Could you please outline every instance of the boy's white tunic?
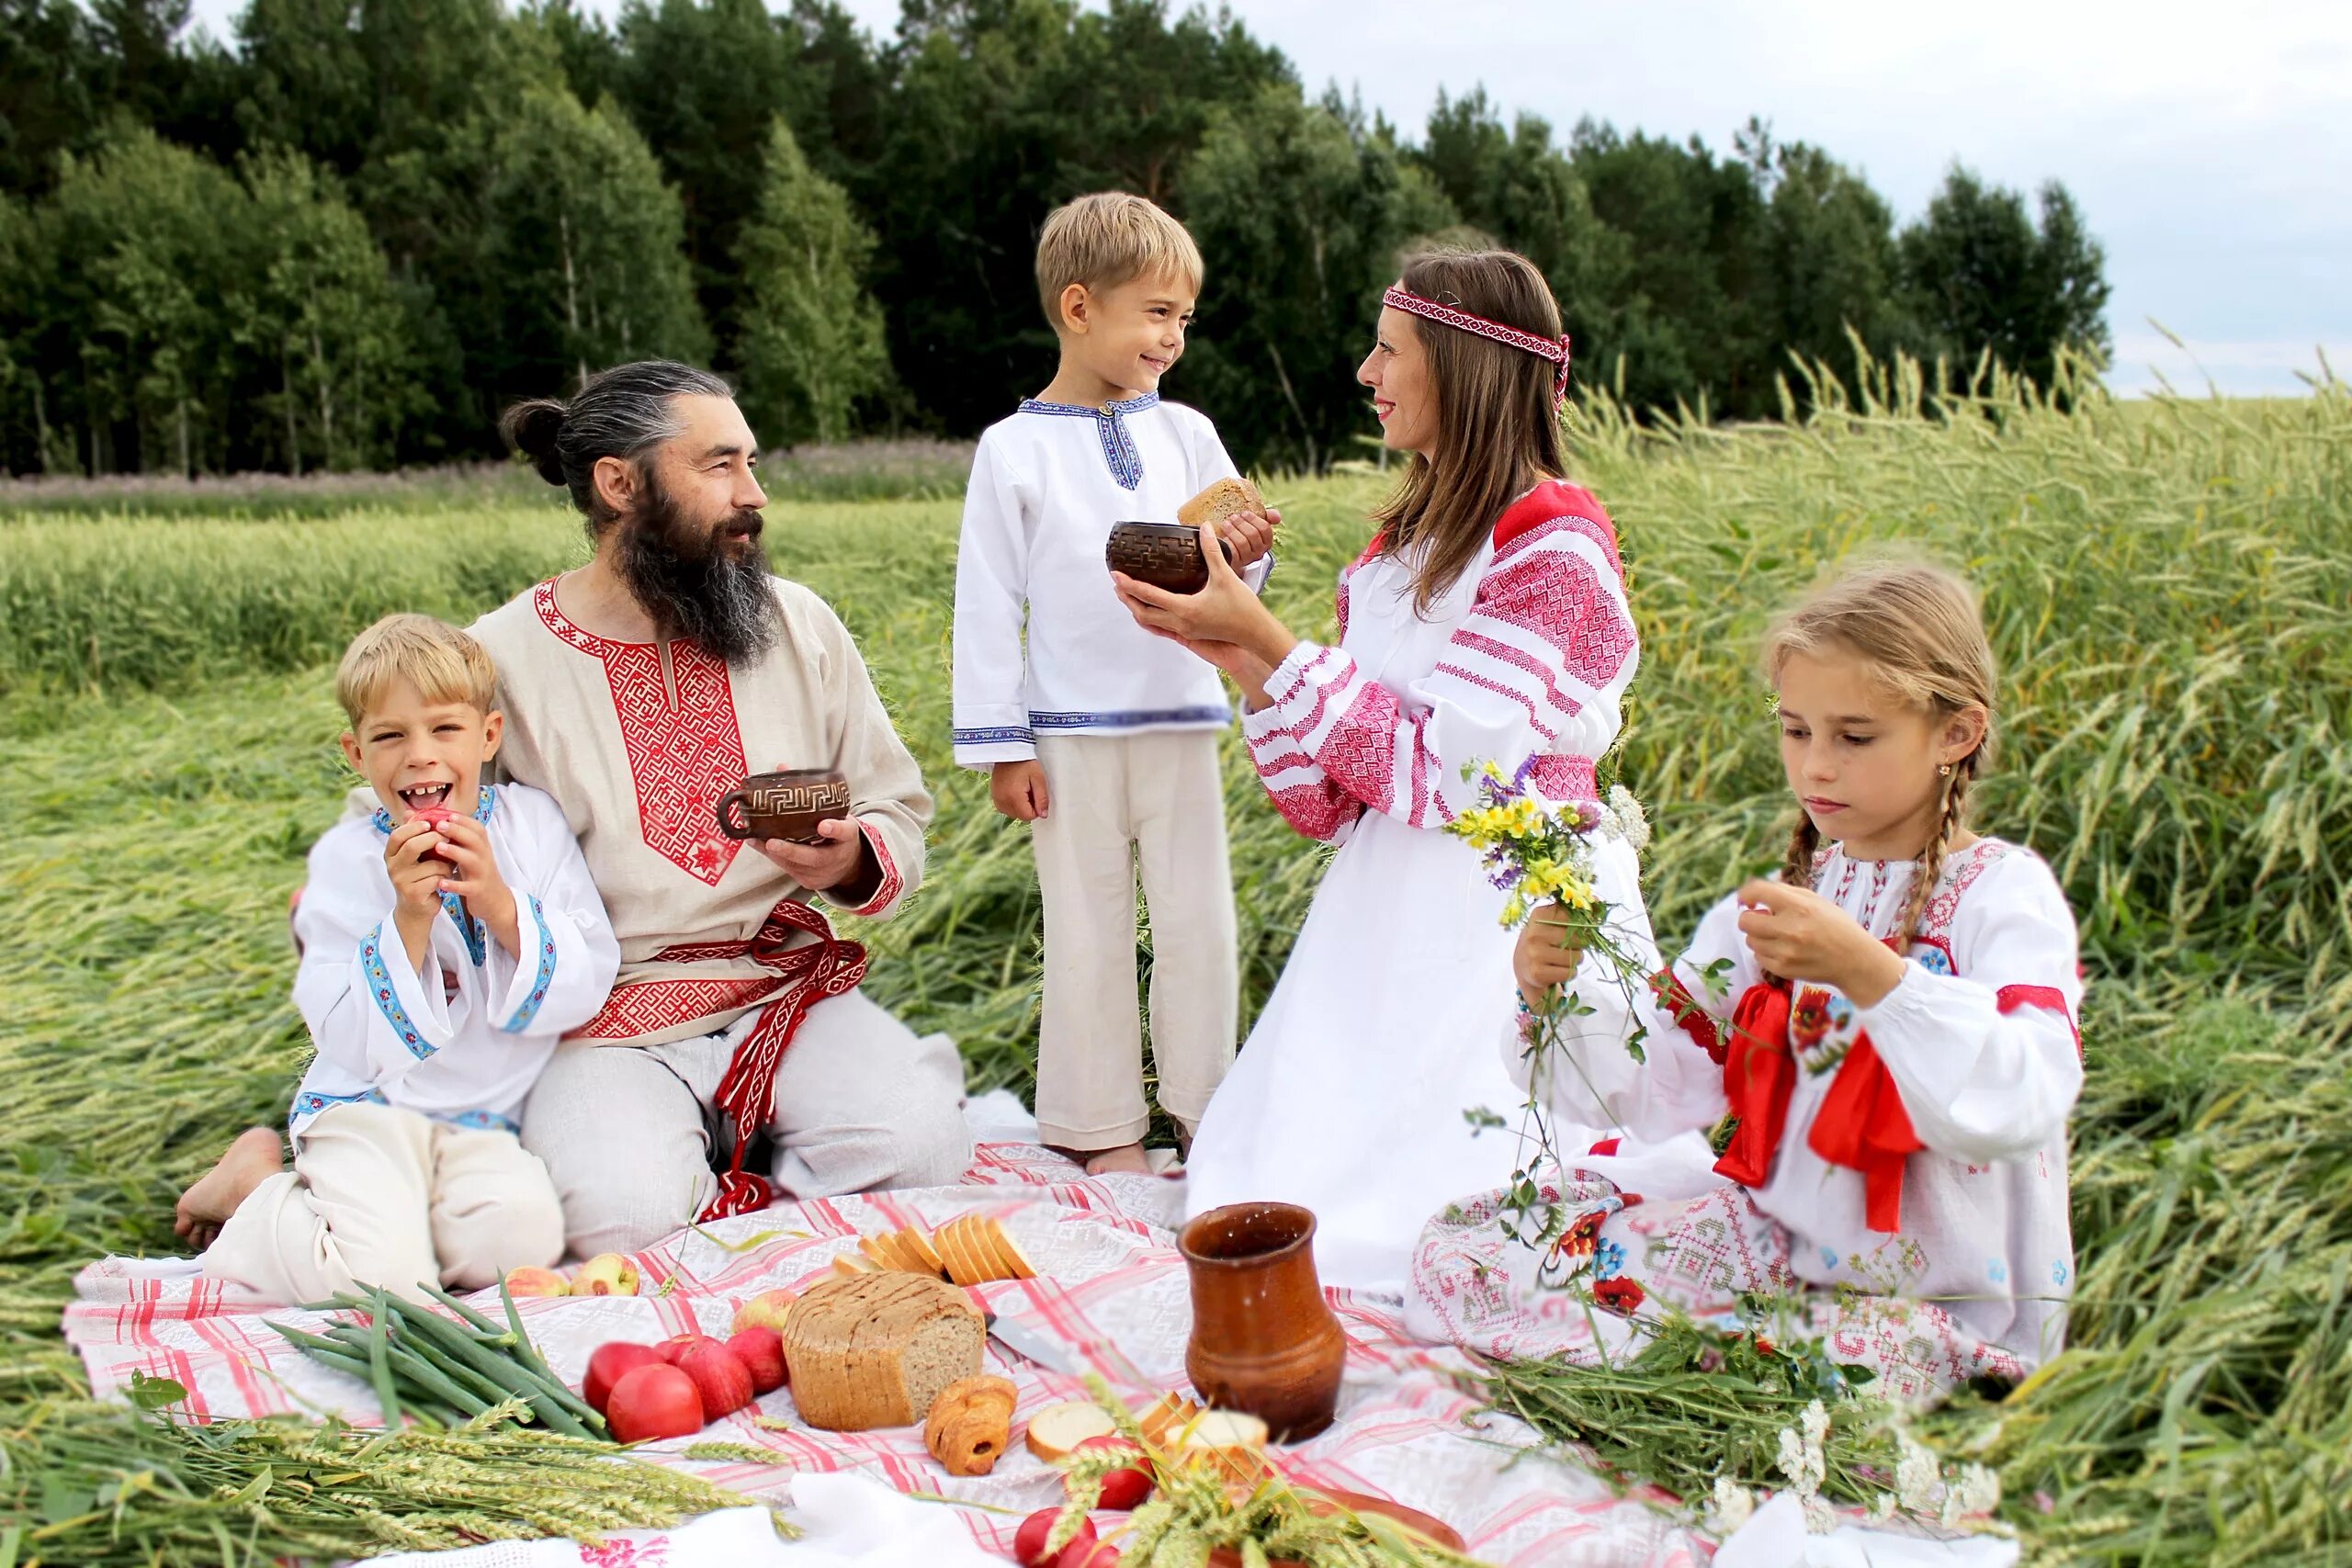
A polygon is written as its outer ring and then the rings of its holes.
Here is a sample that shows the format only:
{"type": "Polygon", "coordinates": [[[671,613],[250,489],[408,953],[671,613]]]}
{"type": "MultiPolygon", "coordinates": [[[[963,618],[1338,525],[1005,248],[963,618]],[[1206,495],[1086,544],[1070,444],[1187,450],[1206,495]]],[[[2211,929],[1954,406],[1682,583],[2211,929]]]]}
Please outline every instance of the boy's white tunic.
{"type": "MultiPolygon", "coordinates": [[[[1232,716],[1220,677],[1212,666],[1137,626],[1114,592],[1104,553],[1112,525],[1123,521],[1174,523],[1180,507],[1212,482],[1238,472],[1205,415],[1152,394],[1097,409],[1031,400],[984,433],[975,455],[958,548],[954,638],[953,718],[956,761],[975,769],[1034,757],[1035,734],[1117,734],[1227,726],[1232,716]]],[[[1258,586],[1268,569],[1261,561],[1244,576],[1258,586]]]]}
{"type": "Polygon", "coordinates": [[[555,802],[538,790],[510,784],[482,787],[477,814],[516,901],[523,953],[513,956],[450,897],[434,924],[424,973],[412,964],[395,923],[395,898],[382,854],[392,824],[387,812],[342,820],[314,845],[294,926],[303,952],[293,994],[317,1051],[291,1105],[289,1122],[298,1144],[304,1127],[328,1107],[367,1100],[466,1126],[517,1131],[524,1100],[562,1034],[586,1021],[604,1003],[618,963],[618,946],[579,847],[555,802]]]}
{"type": "MultiPolygon", "coordinates": [[[[1831,1308],[1825,1322],[1849,1359],[1875,1363],[1897,1393],[1923,1393],[1985,1371],[2016,1378],[2060,1349],[2074,1269],[2069,1224],[2065,1122],[2084,1079],[2076,1025],[2082,996],[2075,922],[2049,867],[2030,851],[1988,838],[1947,859],[1899,985],[1873,1007],[1858,1008],[1829,986],[1793,981],[1789,1040],[1796,1068],[1777,1151],[1761,1183],[1729,1187],[1705,1136],[1728,1111],[1724,1067],[1738,999],[1763,976],[1738,928],[1736,897],[1713,906],[1671,973],[1678,990],[1663,1002],[1645,993],[1631,1006],[1606,984],[1575,988],[1592,1014],[1577,1019],[1560,1053],[1531,1064],[1514,1025],[1503,1051],[1521,1086],[1534,1079],[1556,1117],[1571,1179],[1597,1177],[1630,1208],[1594,1224],[1605,1255],[1611,1235],[1645,1235],[1654,1257],[1630,1256],[1624,1277],[1702,1308],[1712,1291],[1816,1288],[1931,1305],[1932,1313],[1831,1308]],[[1864,1174],[1828,1160],[1813,1145],[1824,1103],[1864,1039],[1887,1071],[1921,1148],[1901,1161],[1899,1232],[1871,1229],[1864,1174]],[[1738,1239],[1693,1247],[1690,1222],[1642,1218],[1692,1199],[1717,1232],[1738,1239]],[[1641,1026],[1647,1065],[1634,1064],[1623,1042],[1641,1026]]],[[[1512,1281],[1514,1302],[1462,1287],[1466,1231],[1440,1224],[1424,1247],[1408,1311],[1421,1332],[1497,1350],[1502,1336],[1521,1336],[1507,1353],[1558,1353],[1535,1325],[1589,1342],[1592,1314],[1570,1293],[1529,1288],[1534,1259],[1521,1248],[1495,1259],[1512,1281]],[[1567,1296],[1555,1314],[1539,1298],[1567,1296]]],[[[1894,934],[1918,869],[1916,862],[1855,861],[1835,846],[1816,857],[1813,886],[1879,939],[1894,934]]]]}
{"type": "MultiPolygon", "coordinates": [[[[1512,1013],[1511,933],[1498,923],[1506,895],[1490,885],[1475,851],[1441,829],[1476,794],[1464,770],[1491,761],[1508,773],[1540,756],[1532,781],[1553,800],[1594,798],[1594,761],[1613,742],[1638,656],[1611,524],[1589,493],[1556,480],[1541,485],[1508,510],[1476,558],[1426,615],[1416,612],[1408,564],[1370,553],[1340,577],[1339,647],[1302,642],[1266,683],[1272,703],[1243,722],[1254,762],[1275,805],[1300,832],[1338,844],[1280,981],[1198,1131],[1188,1167],[1189,1211],[1260,1199],[1301,1202],[1317,1214],[1317,1262],[1325,1284],[1401,1292],[1412,1246],[1428,1216],[1449,1200],[1507,1181],[1521,1151],[1514,1134],[1473,1132],[1464,1112],[1478,1108],[1507,1115],[1522,1099],[1491,1046],[1512,1013]]],[[[1634,856],[1616,844],[1598,859],[1600,895],[1629,909],[1641,905],[1634,856]]]]}

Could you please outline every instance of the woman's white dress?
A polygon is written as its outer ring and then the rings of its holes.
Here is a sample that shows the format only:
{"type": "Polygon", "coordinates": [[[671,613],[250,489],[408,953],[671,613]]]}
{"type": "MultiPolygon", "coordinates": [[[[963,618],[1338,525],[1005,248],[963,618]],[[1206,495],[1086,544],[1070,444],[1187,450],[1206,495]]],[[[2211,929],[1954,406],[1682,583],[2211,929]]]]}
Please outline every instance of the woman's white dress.
{"type": "MultiPolygon", "coordinates": [[[[1427,615],[1416,615],[1408,564],[1370,552],[1340,579],[1340,644],[1301,643],[1266,684],[1272,705],[1244,719],[1252,759],[1275,805],[1301,832],[1339,845],[1275,990],[1198,1129],[1189,1163],[1188,1213],[1259,1199],[1299,1202],[1317,1214],[1317,1261],[1324,1283],[1401,1294],[1410,1252],[1426,1219],[1451,1200],[1507,1182],[1522,1152],[1516,1132],[1475,1130],[1467,1112],[1490,1110],[1516,1127],[1524,1099],[1492,1046],[1515,1010],[1511,932],[1498,922],[1506,895],[1490,884],[1474,850],[1441,830],[1476,794],[1464,772],[1492,761],[1508,773],[1540,756],[1532,782],[1550,800],[1592,799],[1594,761],[1612,745],[1638,654],[1611,524],[1588,491],[1551,480],[1511,505],[1474,562],[1427,615]]],[[[1612,843],[1600,859],[1600,890],[1647,942],[1634,852],[1612,843]]]]}

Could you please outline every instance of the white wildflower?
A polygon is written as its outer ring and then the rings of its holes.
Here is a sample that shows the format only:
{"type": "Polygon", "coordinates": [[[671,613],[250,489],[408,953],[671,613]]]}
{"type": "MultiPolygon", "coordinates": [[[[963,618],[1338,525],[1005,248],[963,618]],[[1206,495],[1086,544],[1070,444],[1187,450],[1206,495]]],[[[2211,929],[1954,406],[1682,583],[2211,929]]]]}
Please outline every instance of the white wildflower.
{"type": "Polygon", "coordinates": [[[1650,840],[1651,829],[1643,807],[1637,797],[1622,784],[1611,786],[1607,803],[1607,815],[1613,833],[1638,853],[1650,840]]]}
{"type": "Polygon", "coordinates": [[[1756,1506],[1754,1496],[1729,1476],[1718,1476],[1714,1483],[1713,1500],[1716,1533],[1727,1537],[1744,1526],[1752,1515],[1756,1506]]]}
{"type": "Polygon", "coordinates": [[[1979,1517],[1990,1516],[1999,1505],[2002,1491],[1997,1474],[1987,1467],[1972,1463],[1962,1468],[1956,1488],[1961,1503],[1962,1517],[1979,1517]]]}
{"type": "Polygon", "coordinates": [[[1829,1418],[1822,1401],[1815,1399],[1808,1404],[1801,1415],[1801,1423],[1809,1450],[1817,1451],[1829,1427],[1829,1418]]]}
{"type": "Polygon", "coordinates": [[[1778,1435],[1777,1468],[1795,1484],[1802,1488],[1806,1464],[1804,1445],[1794,1429],[1782,1428],[1778,1435]]]}
{"type": "Polygon", "coordinates": [[[1895,1475],[1895,1491],[1901,1507],[1907,1513],[1923,1517],[1936,1507],[1940,1474],[1935,1455],[1905,1433],[1897,1433],[1898,1461],[1895,1475]]]}
{"type": "Polygon", "coordinates": [[[1881,1493],[1869,1509],[1869,1518],[1872,1524],[1883,1524],[1893,1519],[1899,1506],[1897,1498],[1891,1493],[1881,1493]]]}
{"type": "Polygon", "coordinates": [[[1830,1533],[1837,1528],[1838,1520],[1830,1505],[1817,1495],[1808,1495],[1802,1499],[1801,1504],[1805,1529],[1808,1534],[1824,1535],[1830,1533]]]}

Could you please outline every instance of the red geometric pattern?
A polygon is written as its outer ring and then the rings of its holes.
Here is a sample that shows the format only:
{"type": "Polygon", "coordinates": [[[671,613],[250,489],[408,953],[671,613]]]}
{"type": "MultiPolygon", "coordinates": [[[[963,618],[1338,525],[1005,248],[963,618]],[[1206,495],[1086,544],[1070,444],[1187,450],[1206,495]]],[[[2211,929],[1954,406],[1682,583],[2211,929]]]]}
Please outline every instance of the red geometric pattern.
{"type": "Polygon", "coordinates": [[[1606,512],[1589,490],[1555,479],[1539,485],[1507,510],[1494,530],[1493,541],[1498,560],[1507,558],[1524,536],[1547,523],[1559,523],[1594,542],[1622,581],[1623,573],[1615,530],[1606,512]]]}
{"type": "MultiPolygon", "coordinates": [[[[632,1040],[685,1023],[742,1011],[781,987],[771,975],[750,976],[646,980],[616,987],[596,1015],[565,1037],[569,1039],[632,1040]]],[[[742,950],[742,943],[729,944],[731,955],[742,950]]]]}
{"type": "Polygon", "coordinates": [[[660,645],[621,643],[590,634],[560,614],[552,578],[536,587],[533,604],[547,628],[569,645],[604,662],[637,795],[641,836],[646,845],[699,881],[717,886],[741,846],[718,831],[715,812],[718,797],[742,781],[747,772],[727,664],[688,640],[668,644],[676,699],[673,706],[663,676],[660,645]]]}

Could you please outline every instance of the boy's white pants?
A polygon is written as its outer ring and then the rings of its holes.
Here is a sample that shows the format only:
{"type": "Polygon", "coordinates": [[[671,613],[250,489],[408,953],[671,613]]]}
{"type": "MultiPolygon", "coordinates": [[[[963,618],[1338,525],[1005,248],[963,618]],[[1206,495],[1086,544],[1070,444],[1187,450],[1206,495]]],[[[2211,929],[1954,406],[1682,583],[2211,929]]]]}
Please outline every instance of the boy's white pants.
{"type": "Polygon", "coordinates": [[[1044,1143],[1082,1151],[1138,1142],[1148,1128],[1136,985],[1137,872],[1151,920],[1153,964],[1148,999],[1159,1104],[1186,1126],[1197,1122],[1236,1055],[1238,1017],[1237,929],[1225,829],[1216,730],[1194,729],[1118,736],[1039,735],[1035,749],[1048,790],[1048,813],[1032,825],[1045,927],[1045,974],[1035,1109],[1044,1143]]]}
{"type": "Polygon", "coordinates": [[[306,1303],[359,1285],[381,1285],[410,1298],[422,1298],[424,1280],[467,1291],[492,1284],[512,1267],[554,1265],[565,1247],[562,1213],[548,1172],[511,1133],[459,1127],[395,1108],[361,1103],[331,1106],[302,1129],[291,1170],[267,1179],[238,1207],[203,1258],[206,1275],[237,1282],[273,1300],[306,1303]]]}

